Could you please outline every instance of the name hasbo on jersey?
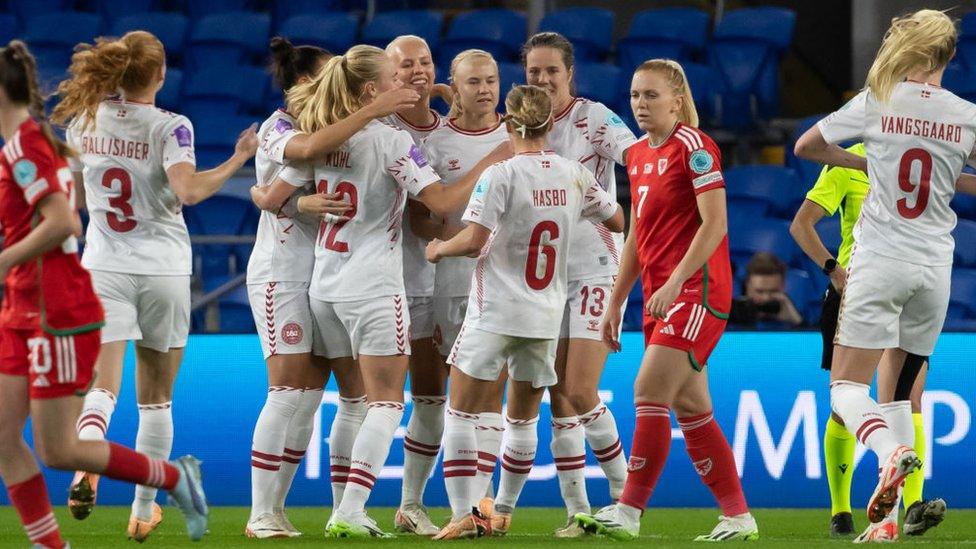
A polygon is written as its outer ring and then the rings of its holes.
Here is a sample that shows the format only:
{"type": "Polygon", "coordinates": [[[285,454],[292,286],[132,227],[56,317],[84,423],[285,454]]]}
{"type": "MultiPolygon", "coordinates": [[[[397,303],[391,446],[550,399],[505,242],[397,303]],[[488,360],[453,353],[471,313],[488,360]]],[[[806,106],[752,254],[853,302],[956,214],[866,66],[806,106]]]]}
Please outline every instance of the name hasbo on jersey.
{"type": "MultiPolygon", "coordinates": [[[[710,138],[699,130],[679,122],[666,140],[657,147],[650,146],[646,135],[627,150],[627,168],[630,180],[633,211],[632,226],[636,233],[636,248],[641,269],[644,303],[665,283],[687,252],[701,224],[701,217],[696,198],[701,193],[724,187],[718,148],[710,138]]],[[[686,280],[677,300],[701,304],[719,315],[726,315],[731,308],[732,279],[727,235],[702,267],[686,280]]]]}
{"type": "Polygon", "coordinates": [[[80,153],[80,160],[70,162],[72,170],[83,172],[89,221],[83,258],[83,265],[89,269],[140,275],[190,275],[192,269],[189,237],[182,213],[182,204],[170,186],[166,170],[179,163],[195,164],[193,126],[187,118],[146,104],[106,99],[97,108],[94,129],[90,125],[82,131],[80,120],[73,123],[67,131],[68,143],[80,153]]]}
{"type": "Polygon", "coordinates": [[[949,205],[955,193],[956,182],[965,163],[976,165],[976,106],[939,87],[917,82],[907,81],[896,84],[887,105],[880,103],[869,90],[862,91],[842,108],[820,121],[817,125],[827,143],[837,143],[852,139],[862,139],[868,160],[868,177],[872,186],[862,206],[859,220],[855,227],[854,237],[858,249],[864,248],[881,255],[919,265],[937,266],[952,264],[954,243],[951,233],[956,223],[956,215],[949,205]]]}
{"type": "Polygon", "coordinates": [[[489,167],[477,183],[463,217],[465,222],[478,224],[490,230],[491,234],[477,261],[464,324],[497,334],[546,339],[558,338],[567,297],[568,275],[568,256],[574,252],[571,243],[580,218],[595,224],[606,220],[616,212],[617,204],[584,166],[549,151],[538,153],[524,153],[489,167]]]}
{"type": "MultiPolygon", "coordinates": [[[[104,313],[92,285],[89,273],[82,267],[78,257],[78,241],[73,235],[60,245],[36,259],[12,267],[6,276],[2,309],[0,313],[0,326],[15,329],[33,330],[39,327],[56,335],[98,329],[103,324],[104,313]]],[[[4,146],[0,155],[0,223],[3,227],[4,245],[9,247],[23,240],[41,219],[38,205],[43,198],[61,192],[67,196],[73,215],[77,216],[73,178],[65,160],[58,156],[44,137],[35,121],[28,118],[4,146]]]]}

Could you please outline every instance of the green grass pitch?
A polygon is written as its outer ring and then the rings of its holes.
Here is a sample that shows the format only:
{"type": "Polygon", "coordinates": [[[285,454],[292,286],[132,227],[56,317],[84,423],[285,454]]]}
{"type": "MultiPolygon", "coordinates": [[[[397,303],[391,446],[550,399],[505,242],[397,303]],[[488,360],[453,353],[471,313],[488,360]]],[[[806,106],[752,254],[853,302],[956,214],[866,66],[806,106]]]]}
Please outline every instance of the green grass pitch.
{"type": "MultiPolygon", "coordinates": [[[[73,520],[62,506],[56,512],[64,536],[75,549],[117,547],[171,548],[182,547],[272,547],[276,548],[326,546],[340,544],[395,547],[402,545],[418,546],[434,543],[427,539],[411,536],[400,536],[395,540],[360,541],[325,539],[322,534],[329,510],[322,508],[289,508],[289,518],[306,535],[292,540],[249,540],[242,534],[249,510],[241,507],[216,507],[211,509],[210,532],[199,545],[186,539],[181,514],[173,507],[164,507],[164,522],[142,546],[126,540],[125,529],[129,512],[128,507],[107,507],[97,507],[91,517],[82,522],[73,520]]],[[[470,547],[475,544],[517,548],[554,547],[653,547],[657,548],[702,547],[690,541],[697,535],[708,532],[715,525],[718,511],[713,509],[650,509],[644,516],[641,540],[623,544],[590,537],[579,540],[556,540],[550,533],[565,520],[561,509],[523,508],[517,510],[512,530],[507,537],[444,543],[470,547]]],[[[759,509],[754,511],[760,526],[761,539],[749,547],[843,547],[852,540],[831,540],[826,529],[829,518],[825,510],[759,509]]],[[[958,547],[960,543],[976,547],[976,510],[950,510],[945,522],[921,538],[902,537],[901,542],[920,547],[958,547]]],[[[29,544],[11,507],[0,507],[0,548],[25,548],[29,544]]],[[[370,512],[383,528],[392,531],[393,509],[377,508],[370,512]]],[[[448,517],[448,510],[440,508],[430,512],[436,523],[448,517]]],[[[859,527],[867,523],[862,513],[857,519],[859,527]]]]}

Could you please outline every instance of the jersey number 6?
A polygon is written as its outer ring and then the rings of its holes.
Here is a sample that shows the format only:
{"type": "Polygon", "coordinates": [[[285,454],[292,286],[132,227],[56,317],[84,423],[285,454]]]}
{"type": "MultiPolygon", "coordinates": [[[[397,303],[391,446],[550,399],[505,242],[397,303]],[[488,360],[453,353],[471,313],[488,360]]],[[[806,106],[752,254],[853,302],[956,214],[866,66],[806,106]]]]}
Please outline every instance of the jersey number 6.
{"type": "Polygon", "coordinates": [[[915,192],[917,186],[917,194],[913,206],[909,207],[907,196],[897,200],[897,209],[900,215],[907,219],[914,219],[920,216],[926,209],[929,197],[932,168],[933,162],[930,153],[920,148],[912,148],[905,152],[901,158],[898,175],[899,186],[902,191],[909,194],[915,192]],[[910,180],[912,169],[917,161],[919,165],[919,179],[917,185],[910,180]]]}
{"type": "MultiPolygon", "coordinates": [[[[328,232],[323,246],[327,249],[341,253],[345,253],[349,251],[348,243],[337,240],[337,234],[347,221],[343,220],[327,224],[323,222],[320,224],[319,237],[320,241],[325,230],[328,228],[328,232]]],[[[345,200],[351,204],[351,210],[346,213],[345,217],[351,218],[356,215],[358,202],[358,192],[356,187],[352,183],[343,181],[338,184],[333,191],[337,196],[337,200],[345,200]]],[[[328,182],[322,179],[317,186],[317,191],[320,193],[328,192],[328,182]]]]}
{"type": "Polygon", "coordinates": [[[536,225],[531,234],[525,272],[525,278],[528,285],[531,289],[538,291],[545,289],[552,281],[556,265],[556,258],[557,252],[552,243],[559,238],[559,226],[553,221],[546,220],[536,225]],[[539,259],[540,255],[544,256],[545,265],[543,274],[539,277],[539,259]],[[541,244],[544,233],[547,237],[547,244],[541,244]]]}
{"type": "Polygon", "coordinates": [[[132,197],[132,183],[130,174],[123,169],[115,167],[109,169],[104,172],[101,183],[103,187],[113,190],[113,182],[118,181],[120,195],[108,198],[109,206],[118,212],[106,212],[106,217],[109,227],[113,230],[120,233],[129,232],[137,226],[137,221],[131,218],[134,212],[130,201],[132,197]]]}

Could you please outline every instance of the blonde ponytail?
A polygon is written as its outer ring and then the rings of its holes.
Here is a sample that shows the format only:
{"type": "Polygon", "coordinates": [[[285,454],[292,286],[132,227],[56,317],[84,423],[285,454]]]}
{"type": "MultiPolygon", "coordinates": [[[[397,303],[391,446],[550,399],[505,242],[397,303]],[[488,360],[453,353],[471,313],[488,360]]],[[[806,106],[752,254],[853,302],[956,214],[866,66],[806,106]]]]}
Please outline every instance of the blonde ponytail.
{"type": "Polygon", "coordinates": [[[388,59],[383,50],[372,46],[358,45],[349,49],[344,55],[332,57],[312,80],[295,86],[289,90],[286,97],[289,110],[298,114],[298,121],[300,129],[305,132],[313,132],[347,117],[363,107],[362,92],[367,82],[374,82],[379,79],[383,61],[388,59]]]}
{"type": "Polygon", "coordinates": [[[664,76],[673,94],[682,98],[682,102],[678,118],[683,124],[693,127],[699,127],[699,118],[687,77],[680,63],[670,59],[653,59],[643,62],[634,72],[652,71],[664,76]]]}
{"type": "Polygon", "coordinates": [[[895,18],[885,35],[880,48],[867,76],[866,86],[880,102],[885,103],[889,100],[894,87],[909,74],[916,71],[933,72],[946,66],[955,53],[957,37],[957,33],[954,21],[941,11],[924,9],[903,17],[895,18]]]}
{"type": "Polygon", "coordinates": [[[468,49],[457,54],[452,61],[450,67],[450,79],[453,95],[453,99],[448,116],[449,120],[455,118],[462,114],[462,108],[460,100],[460,95],[456,83],[456,72],[459,65],[466,61],[478,58],[487,59],[495,66],[497,76],[498,70],[497,62],[489,52],[478,49],[468,49]]]}

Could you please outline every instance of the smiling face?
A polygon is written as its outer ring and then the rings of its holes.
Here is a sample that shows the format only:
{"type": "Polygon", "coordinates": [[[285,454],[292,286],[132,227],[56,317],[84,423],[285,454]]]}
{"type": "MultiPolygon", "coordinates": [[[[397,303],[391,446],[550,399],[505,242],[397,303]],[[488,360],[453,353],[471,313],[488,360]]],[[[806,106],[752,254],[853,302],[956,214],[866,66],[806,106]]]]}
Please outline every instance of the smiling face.
{"type": "Polygon", "coordinates": [[[423,40],[413,37],[406,37],[394,41],[387,50],[397,70],[397,78],[404,86],[411,87],[421,95],[422,100],[428,98],[435,81],[435,68],[431,53],[427,45],[423,40]]]}
{"type": "Polygon", "coordinates": [[[538,86],[547,91],[554,105],[558,106],[565,105],[571,98],[571,84],[573,76],[573,69],[565,64],[563,53],[558,49],[551,47],[535,47],[525,54],[526,83],[538,86]]]}
{"type": "Polygon", "coordinates": [[[630,95],[630,102],[633,113],[640,129],[646,132],[658,133],[669,130],[677,122],[681,107],[683,97],[675,93],[662,73],[652,70],[638,70],[633,76],[630,95]]]}
{"type": "Polygon", "coordinates": [[[452,82],[452,87],[456,93],[456,100],[460,102],[461,112],[469,115],[482,116],[496,112],[499,99],[500,87],[498,71],[496,63],[489,58],[482,56],[472,56],[458,63],[454,71],[452,82]]]}

